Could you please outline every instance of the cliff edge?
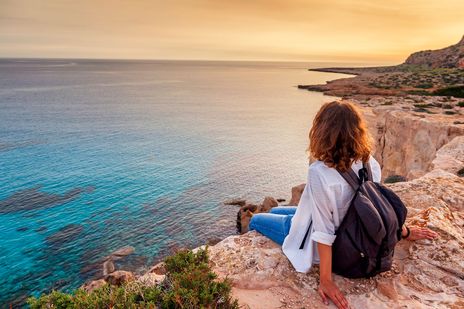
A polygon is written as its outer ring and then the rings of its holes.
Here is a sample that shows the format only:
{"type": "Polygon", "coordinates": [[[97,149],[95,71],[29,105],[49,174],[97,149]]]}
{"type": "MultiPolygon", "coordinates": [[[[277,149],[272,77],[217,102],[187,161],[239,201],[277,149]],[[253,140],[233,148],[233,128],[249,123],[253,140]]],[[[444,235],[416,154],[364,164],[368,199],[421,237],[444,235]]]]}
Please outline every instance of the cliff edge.
{"type": "MultiPolygon", "coordinates": [[[[408,182],[395,183],[389,186],[402,198],[409,210],[408,223],[426,226],[439,233],[440,238],[432,241],[424,240],[415,242],[401,241],[396,249],[394,265],[391,271],[383,273],[370,279],[348,279],[335,275],[335,281],[344,292],[353,308],[464,308],[464,180],[455,173],[456,166],[464,167],[464,155],[462,147],[464,143],[464,136],[457,136],[439,150],[433,162],[433,169],[421,177],[408,182]],[[453,165],[448,160],[443,158],[454,158],[453,165]]],[[[296,273],[279,246],[253,230],[243,235],[231,236],[209,248],[211,268],[222,278],[228,277],[233,285],[233,294],[245,308],[325,308],[317,292],[318,282],[318,269],[316,265],[308,274],[296,273]]]]}

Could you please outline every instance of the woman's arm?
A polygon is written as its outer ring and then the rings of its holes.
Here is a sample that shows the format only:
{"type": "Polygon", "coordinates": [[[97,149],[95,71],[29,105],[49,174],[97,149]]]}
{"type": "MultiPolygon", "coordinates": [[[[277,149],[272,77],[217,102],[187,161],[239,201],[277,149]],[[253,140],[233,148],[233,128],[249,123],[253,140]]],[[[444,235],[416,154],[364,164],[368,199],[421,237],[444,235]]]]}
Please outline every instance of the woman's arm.
{"type": "Polygon", "coordinates": [[[345,309],[349,308],[348,302],[344,296],[333,281],[332,278],[332,247],[321,243],[317,243],[317,247],[320,259],[320,280],[319,293],[321,296],[324,303],[328,306],[328,301],[327,297],[331,299],[338,308],[345,309]]]}

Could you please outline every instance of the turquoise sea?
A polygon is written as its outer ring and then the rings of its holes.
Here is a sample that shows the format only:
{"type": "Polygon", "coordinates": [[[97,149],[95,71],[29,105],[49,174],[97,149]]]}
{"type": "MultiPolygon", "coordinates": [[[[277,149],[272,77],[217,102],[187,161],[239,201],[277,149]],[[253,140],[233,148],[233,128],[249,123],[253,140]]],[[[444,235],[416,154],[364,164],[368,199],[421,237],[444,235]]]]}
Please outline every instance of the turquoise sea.
{"type": "Polygon", "coordinates": [[[343,76],[339,74],[309,72],[308,67],[334,66],[341,64],[313,63],[77,60],[38,60],[3,59],[0,65],[0,304],[19,304],[29,295],[56,289],[71,290],[101,273],[101,259],[116,249],[129,245],[135,247],[135,253],[118,262],[117,267],[140,272],[176,248],[191,247],[235,233],[236,207],[222,204],[229,198],[242,197],[259,203],[266,195],[289,199],[291,187],[305,181],[307,169],[306,146],[311,120],[321,103],[335,98],[295,88],[299,84],[320,83],[343,76]]]}

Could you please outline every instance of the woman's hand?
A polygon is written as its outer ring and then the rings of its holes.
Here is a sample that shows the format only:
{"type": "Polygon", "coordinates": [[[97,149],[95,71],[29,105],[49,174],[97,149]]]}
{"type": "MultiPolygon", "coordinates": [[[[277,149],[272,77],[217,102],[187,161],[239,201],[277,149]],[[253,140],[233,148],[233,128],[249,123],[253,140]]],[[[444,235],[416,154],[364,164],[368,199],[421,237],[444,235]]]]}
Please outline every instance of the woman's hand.
{"type": "MultiPolygon", "coordinates": [[[[409,228],[410,232],[409,236],[405,239],[413,241],[424,239],[434,239],[438,237],[437,233],[429,229],[424,227],[415,226],[411,226],[407,228],[409,228]]],[[[406,236],[407,233],[406,228],[403,227],[403,236],[406,236]]]]}
{"type": "Polygon", "coordinates": [[[337,308],[342,309],[349,309],[349,305],[348,302],[342,293],[338,288],[335,283],[331,280],[321,280],[320,283],[318,291],[321,297],[324,304],[328,305],[329,303],[328,298],[332,300],[337,307],[337,308]]]}
{"type": "Polygon", "coordinates": [[[329,305],[328,298],[332,300],[336,306],[340,309],[348,309],[349,307],[347,300],[332,280],[332,247],[321,243],[317,243],[317,247],[320,259],[320,281],[319,290],[318,290],[323,302],[327,305],[329,305]]]}

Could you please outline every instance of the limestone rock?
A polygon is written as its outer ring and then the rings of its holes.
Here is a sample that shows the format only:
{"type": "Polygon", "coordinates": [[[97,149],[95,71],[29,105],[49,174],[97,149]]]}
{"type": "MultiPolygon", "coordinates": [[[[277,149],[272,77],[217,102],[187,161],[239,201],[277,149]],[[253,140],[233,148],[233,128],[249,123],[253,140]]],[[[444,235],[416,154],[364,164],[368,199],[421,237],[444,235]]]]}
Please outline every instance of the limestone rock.
{"type": "Polygon", "coordinates": [[[266,197],[265,197],[262,203],[258,208],[259,212],[267,212],[272,208],[278,206],[278,203],[276,199],[272,197],[268,196],[266,197]]]}
{"type": "Polygon", "coordinates": [[[459,170],[464,167],[464,136],[458,136],[438,150],[435,158],[432,162],[432,168],[439,168],[454,174],[459,170]]]}
{"type": "MultiPolygon", "coordinates": [[[[456,125],[448,121],[444,121],[442,115],[432,115],[429,117],[421,118],[412,113],[394,108],[375,107],[373,108],[363,108],[364,115],[368,124],[369,129],[375,140],[375,150],[374,157],[378,160],[382,167],[382,175],[383,179],[393,175],[400,175],[406,177],[406,179],[413,179],[424,175],[435,167],[433,161],[437,154],[437,150],[455,138],[464,135],[464,127],[456,125]]],[[[444,148],[443,153],[447,153],[450,151],[444,148]]]]}
{"type": "Polygon", "coordinates": [[[291,191],[291,195],[292,193],[291,199],[288,205],[293,206],[297,206],[301,197],[302,194],[305,187],[305,183],[301,184],[292,188],[291,191]]]}
{"type": "Polygon", "coordinates": [[[105,277],[106,280],[109,284],[118,286],[124,283],[126,283],[135,280],[135,278],[134,274],[128,271],[119,270],[111,273],[105,277]]]}

